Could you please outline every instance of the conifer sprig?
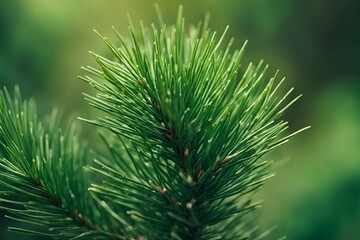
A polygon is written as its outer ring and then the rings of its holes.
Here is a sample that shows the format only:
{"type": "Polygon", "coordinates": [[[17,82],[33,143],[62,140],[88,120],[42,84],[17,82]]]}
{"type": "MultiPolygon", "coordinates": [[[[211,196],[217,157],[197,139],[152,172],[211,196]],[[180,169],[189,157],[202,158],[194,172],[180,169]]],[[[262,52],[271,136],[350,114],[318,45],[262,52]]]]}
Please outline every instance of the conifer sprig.
{"type": "Polygon", "coordinates": [[[22,101],[17,88],[12,99],[6,90],[0,92],[0,204],[0,208],[8,211],[9,218],[29,224],[29,229],[11,227],[10,230],[44,236],[55,239],[178,239],[263,239],[270,231],[261,233],[254,222],[255,211],[261,204],[253,201],[253,196],[269,176],[269,163],[260,159],[265,154],[288,141],[290,137],[306,128],[284,136],[289,124],[281,119],[284,113],[300,96],[291,99],[292,88],[281,97],[277,97],[279,88],[285,79],[278,80],[277,73],[267,81],[267,66],[262,63],[242,66],[241,61],[246,43],[240,50],[232,50],[233,38],[225,45],[227,28],[220,36],[208,28],[208,17],[202,25],[186,29],[180,6],[176,24],[171,26],[162,23],[146,28],[141,22],[138,31],[131,25],[128,38],[123,37],[115,30],[120,48],[99,34],[114,56],[112,60],[91,52],[99,65],[99,69],[90,66],[83,68],[93,76],[80,77],[97,90],[96,96],[85,95],[91,105],[103,111],[104,115],[96,120],[84,120],[101,127],[108,131],[100,136],[108,149],[108,154],[94,154],[94,164],[88,167],[89,149],[77,139],[77,127],[73,125],[61,131],[56,111],[45,121],[38,121],[34,101],[22,101]],[[92,171],[93,180],[85,169],[92,171]]]}
{"type": "Polygon", "coordinates": [[[45,236],[54,239],[73,239],[95,237],[99,239],[108,239],[113,235],[106,232],[105,217],[100,217],[100,211],[87,190],[89,183],[88,175],[83,170],[89,157],[86,145],[80,144],[77,138],[77,127],[73,124],[65,132],[60,129],[57,115],[55,109],[49,120],[44,123],[40,122],[37,117],[34,101],[22,101],[18,88],[16,88],[14,99],[10,97],[6,89],[0,92],[0,185],[2,190],[0,194],[0,208],[5,210],[9,213],[8,218],[27,223],[31,227],[27,229],[10,226],[9,230],[20,232],[45,236]]]}
{"type": "Polygon", "coordinates": [[[92,169],[107,179],[101,184],[94,184],[90,189],[94,196],[105,205],[107,210],[118,222],[118,226],[136,235],[150,239],[243,239],[256,236],[256,229],[251,226],[249,219],[259,204],[253,203],[251,195],[269,178],[268,163],[260,160],[263,155],[286,142],[293,134],[279,138],[288,127],[288,123],[280,120],[283,114],[300,96],[288,100],[292,88],[280,99],[275,96],[283,80],[277,81],[276,74],[270,80],[266,80],[267,67],[261,62],[257,65],[249,64],[244,70],[239,71],[244,48],[232,52],[232,40],[223,48],[226,31],[219,37],[207,28],[207,22],[201,27],[192,27],[187,32],[181,8],[175,26],[151,26],[151,30],[140,24],[139,31],[129,28],[129,38],[123,38],[117,31],[120,47],[116,46],[105,37],[100,36],[115,56],[110,60],[91,52],[101,69],[86,67],[87,72],[103,80],[94,79],[90,76],[80,77],[99,91],[96,96],[85,95],[91,105],[107,114],[98,120],[85,120],[114,132],[117,139],[105,139],[114,160],[103,158],[97,160],[98,167],[92,169]]]}

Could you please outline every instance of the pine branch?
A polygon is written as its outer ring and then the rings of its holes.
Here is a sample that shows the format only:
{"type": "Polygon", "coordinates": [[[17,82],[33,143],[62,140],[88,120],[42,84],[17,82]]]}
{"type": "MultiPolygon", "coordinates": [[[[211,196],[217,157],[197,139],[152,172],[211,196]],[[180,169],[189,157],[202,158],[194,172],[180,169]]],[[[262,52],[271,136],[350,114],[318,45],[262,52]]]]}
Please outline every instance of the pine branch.
{"type": "Polygon", "coordinates": [[[218,38],[216,33],[207,29],[207,20],[201,28],[192,27],[185,34],[185,21],[180,7],[176,26],[153,26],[151,31],[141,24],[139,33],[130,27],[128,40],[115,31],[121,44],[119,48],[99,34],[114,55],[115,60],[110,60],[91,52],[101,69],[89,67],[83,68],[102,81],[86,76],[82,78],[99,91],[96,96],[85,95],[91,104],[108,115],[98,120],[85,120],[91,123],[108,129],[118,137],[111,139],[103,137],[111,153],[111,158],[99,157],[94,171],[103,175],[106,180],[101,184],[93,184],[90,190],[122,228],[136,231],[137,238],[160,239],[246,239],[256,237],[256,229],[250,223],[250,219],[259,204],[252,201],[252,196],[269,176],[268,163],[260,160],[263,155],[286,142],[293,134],[279,138],[288,127],[288,123],[280,120],[283,114],[298,98],[287,101],[292,89],[279,100],[275,95],[283,80],[276,84],[277,73],[268,82],[265,78],[268,67],[261,62],[255,66],[251,63],[240,75],[241,59],[245,48],[232,52],[232,40],[223,48],[226,31],[218,38]]]}
{"type": "Polygon", "coordinates": [[[94,238],[98,239],[121,238],[115,234],[110,233],[105,224],[105,217],[100,218],[101,212],[87,191],[89,184],[88,174],[83,171],[83,167],[89,157],[86,145],[79,143],[76,136],[78,132],[74,124],[65,133],[60,129],[56,112],[55,110],[47,123],[43,125],[37,118],[34,101],[22,101],[18,88],[16,88],[14,100],[11,98],[6,90],[0,92],[0,185],[5,190],[0,193],[0,208],[6,210],[9,214],[8,218],[27,223],[33,226],[30,230],[10,226],[9,230],[31,234],[41,235],[54,239],[63,239],[94,238]]]}
{"type": "Polygon", "coordinates": [[[245,68],[240,64],[246,43],[240,50],[232,51],[233,38],[225,46],[227,27],[220,37],[208,28],[208,17],[203,24],[185,31],[185,21],[180,7],[176,25],[167,27],[160,16],[160,26],[152,25],[149,30],[141,23],[137,32],[131,25],[128,38],[124,38],[114,29],[120,43],[120,48],[98,33],[114,55],[113,61],[91,52],[101,69],[89,67],[83,68],[95,77],[81,77],[98,91],[97,96],[85,95],[90,104],[103,111],[105,115],[97,120],[83,120],[109,130],[100,136],[108,149],[108,155],[95,154],[94,166],[87,167],[89,148],[79,142],[77,127],[72,124],[65,132],[60,129],[56,110],[45,123],[38,121],[34,101],[23,101],[17,88],[13,100],[6,90],[0,92],[0,187],[0,208],[9,211],[9,218],[32,225],[31,229],[11,227],[10,230],[59,239],[139,239],[263,239],[271,230],[261,233],[254,222],[256,210],[262,204],[253,200],[253,196],[270,176],[270,164],[262,159],[265,154],[285,143],[294,135],[305,129],[283,136],[289,124],[281,119],[284,113],[300,96],[291,99],[292,88],[281,98],[276,97],[277,92],[284,80],[277,80],[277,73],[267,81],[267,67],[261,62],[256,65],[251,63],[245,68]],[[84,167],[95,175],[91,185],[88,170],[84,172],[84,167]]]}

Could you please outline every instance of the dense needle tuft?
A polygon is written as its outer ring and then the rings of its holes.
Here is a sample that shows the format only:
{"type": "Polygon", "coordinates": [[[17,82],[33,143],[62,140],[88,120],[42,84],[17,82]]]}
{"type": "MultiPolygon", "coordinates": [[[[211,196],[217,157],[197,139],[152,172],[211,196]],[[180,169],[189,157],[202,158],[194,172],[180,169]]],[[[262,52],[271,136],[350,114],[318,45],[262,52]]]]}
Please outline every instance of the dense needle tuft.
{"type": "Polygon", "coordinates": [[[292,89],[280,99],[275,95],[283,80],[278,81],[275,76],[266,81],[267,68],[262,61],[256,65],[250,63],[246,68],[240,66],[245,45],[240,50],[232,51],[232,40],[227,44],[223,44],[228,27],[220,36],[207,28],[207,21],[200,27],[190,27],[187,31],[180,7],[176,25],[145,28],[141,22],[138,31],[129,27],[129,38],[124,38],[114,29],[119,41],[118,47],[98,33],[114,55],[112,60],[91,52],[101,69],[86,67],[87,71],[98,79],[87,76],[82,78],[99,91],[96,96],[85,95],[91,105],[107,114],[98,120],[85,120],[110,130],[117,137],[104,139],[116,161],[115,166],[113,159],[99,159],[94,170],[108,179],[101,184],[92,186],[89,190],[106,203],[119,220],[119,226],[138,231],[138,235],[153,239],[241,239],[256,236],[254,225],[249,224],[253,212],[260,204],[251,201],[251,196],[269,176],[268,163],[260,160],[264,154],[286,142],[291,135],[278,138],[288,127],[288,123],[280,120],[285,110],[296,100],[287,99],[292,89]]]}
{"type": "Polygon", "coordinates": [[[101,219],[101,211],[86,189],[90,183],[88,173],[84,172],[83,168],[87,163],[89,157],[86,145],[79,142],[77,138],[77,127],[74,123],[64,131],[60,128],[56,109],[43,123],[38,119],[34,101],[22,101],[18,88],[15,88],[14,98],[10,97],[6,89],[0,92],[0,184],[1,188],[0,195],[0,209],[4,209],[9,213],[8,218],[27,223],[29,228],[10,227],[9,230],[25,233],[45,236],[54,239],[71,239],[95,237],[99,239],[108,239],[112,234],[107,233],[106,218],[101,219]]]}
{"type": "Polygon", "coordinates": [[[240,50],[232,50],[233,39],[225,43],[227,29],[220,35],[208,29],[208,18],[201,24],[187,28],[180,6],[176,24],[170,27],[162,23],[147,28],[140,23],[138,30],[129,26],[129,37],[123,37],[114,29],[118,44],[114,43],[97,33],[109,48],[113,56],[110,60],[90,51],[99,67],[84,67],[90,76],[80,77],[97,90],[96,96],[85,95],[91,105],[101,110],[104,114],[96,120],[82,119],[104,129],[100,137],[109,152],[90,156],[88,146],[78,141],[76,126],[72,125],[61,131],[56,111],[45,121],[38,121],[34,101],[22,101],[18,89],[12,99],[6,90],[0,91],[0,208],[9,211],[9,218],[28,223],[34,228],[9,228],[16,231],[45,236],[57,239],[190,239],[262,239],[271,231],[261,232],[254,221],[256,210],[261,204],[253,201],[253,195],[269,176],[269,163],[262,160],[262,156],[286,142],[296,133],[283,135],[289,124],[281,119],[284,113],[299,97],[290,98],[293,88],[280,98],[277,93],[284,79],[278,80],[277,73],[267,80],[267,66],[263,62],[242,66],[241,61],[246,43],[240,50]],[[88,166],[91,156],[95,160],[88,166]]]}

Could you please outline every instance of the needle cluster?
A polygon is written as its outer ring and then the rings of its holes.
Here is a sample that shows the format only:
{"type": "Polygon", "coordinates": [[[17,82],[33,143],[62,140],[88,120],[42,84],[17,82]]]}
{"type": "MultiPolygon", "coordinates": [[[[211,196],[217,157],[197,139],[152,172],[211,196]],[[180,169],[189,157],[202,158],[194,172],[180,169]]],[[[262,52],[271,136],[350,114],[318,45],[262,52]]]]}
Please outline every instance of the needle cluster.
{"type": "Polygon", "coordinates": [[[245,45],[239,50],[232,50],[233,39],[225,44],[227,27],[221,36],[209,30],[207,19],[196,27],[186,28],[180,7],[176,24],[172,26],[165,25],[146,27],[141,23],[137,31],[134,26],[129,27],[129,37],[123,37],[114,29],[118,39],[118,46],[99,34],[114,57],[109,59],[91,52],[99,67],[84,67],[89,74],[81,78],[97,90],[96,96],[85,95],[90,104],[104,113],[96,120],[81,119],[107,131],[100,136],[109,150],[107,155],[95,154],[94,163],[89,165],[88,147],[79,142],[74,126],[65,131],[60,130],[55,113],[45,125],[38,121],[33,101],[23,103],[17,91],[13,100],[5,90],[0,97],[0,184],[5,190],[0,192],[0,207],[7,210],[10,218],[38,225],[37,231],[14,228],[10,230],[40,234],[53,238],[142,239],[259,239],[266,234],[259,234],[253,222],[253,216],[260,203],[252,201],[253,195],[269,176],[269,163],[260,159],[263,155],[286,142],[294,134],[282,135],[288,127],[287,121],[281,120],[283,114],[299,97],[289,98],[292,88],[279,99],[277,91],[284,80],[277,80],[277,73],[268,80],[266,74],[268,67],[261,62],[256,65],[251,63],[244,67],[241,63],[245,45]],[[89,172],[97,177],[90,179],[89,172]]]}

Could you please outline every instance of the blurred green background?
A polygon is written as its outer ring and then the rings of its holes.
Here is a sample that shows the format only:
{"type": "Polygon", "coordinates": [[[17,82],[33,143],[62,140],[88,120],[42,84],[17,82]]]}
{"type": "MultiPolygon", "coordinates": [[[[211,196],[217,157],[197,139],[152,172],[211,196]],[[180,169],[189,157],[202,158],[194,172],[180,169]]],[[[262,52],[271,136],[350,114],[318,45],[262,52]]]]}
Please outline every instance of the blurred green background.
{"type": "MultiPolygon", "coordinates": [[[[285,236],[289,239],[298,240],[310,239],[345,240],[360,239],[360,38],[360,23],[359,19],[360,1],[356,0],[224,0],[172,1],[158,0],[166,22],[173,24],[179,3],[183,4],[187,23],[196,23],[203,18],[206,11],[211,13],[211,29],[221,32],[226,25],[230,25],[230,35],[236,37],[235,46],[240,47],[247,38],[249,42],[244,62],[264,60],[270,64],[272,73],[280,68],[280,76],[287,76],[286,87],[295,86],[297,93],[303,93],[304,97],[286,114],[293,130],[312,124],[311,129],[292,139],[289,143],[267,157],[277,163],[276,176],[265,185],[260,197],[265,200],[260,216],[261,226],[265,228],[277,225],[274,236],[285,236]]],[[[80,66],[94,63],[88,53],[89,49],[106,55],[106,47],[93,32],[94,27],[104,35],[113,36],[110,26],[114,26],[121,32],[126,33],[128,24],[126,13],[130,13],[135,23],[142,19],[147,24],[157,21],[152,1],[138,0],[80,0],[76,1],[14,0],[0,0],[0,84],[12,89],[15,84],[19,84],[24,97],[32,96],[37,100],[41,114],[49,112],[53,106],[60,106],[65,115],[90,117],[95,114],[83,99],[82,92],[90,92],[89,87],[75,76],[82,74],[80,66]]],[[[0,224],[0,239],[32,239],[31,237],[14,235],[6,231],[9,220],[4,219],[1,211],[0,224]]]]}

